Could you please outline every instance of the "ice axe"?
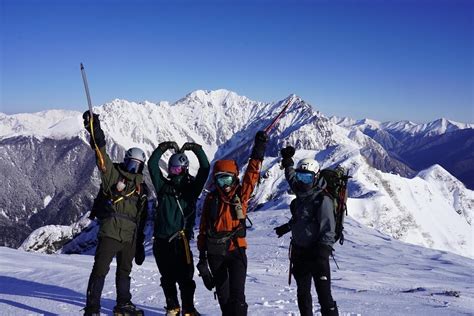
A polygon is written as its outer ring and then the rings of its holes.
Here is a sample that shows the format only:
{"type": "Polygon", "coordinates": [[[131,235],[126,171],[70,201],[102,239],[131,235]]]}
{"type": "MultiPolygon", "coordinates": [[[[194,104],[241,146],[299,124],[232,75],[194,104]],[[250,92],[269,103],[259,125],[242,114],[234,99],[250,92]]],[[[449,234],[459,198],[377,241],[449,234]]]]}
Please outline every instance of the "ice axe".
{"type": "Polygon", "coordinates": [[[94,143],[95,149],[99,162],[99,167],[103,173],[104,171],[105,173],[106,169],[105,162],[101,152],[96,143],[95,140],[93,125],[93,115],[92,104],[88,86],[87,78],[83,64],[81,62],[80,67],[83,81],[85,89],[89,110],[90,119],[89,119],[91,135],[92,138],[94,143]]]}
{"type": "Polygon", "coordinates": [[[293,104],[295,97],[295,96],[293,93],[288,99],[283,108],[279,113],[272,121],[264,130],[264,132],[268,135],[269,133],[280,120],[283,116],[289,107],[293,104]]]}

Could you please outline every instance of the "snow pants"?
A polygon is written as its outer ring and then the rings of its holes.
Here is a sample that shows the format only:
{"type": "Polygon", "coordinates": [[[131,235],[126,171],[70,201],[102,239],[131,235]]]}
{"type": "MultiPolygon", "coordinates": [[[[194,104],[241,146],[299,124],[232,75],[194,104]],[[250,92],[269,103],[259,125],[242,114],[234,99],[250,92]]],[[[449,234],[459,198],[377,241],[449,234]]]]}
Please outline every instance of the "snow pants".
{"type": "Polygon", "coordinates": [[[100,299],[102,292],[106,275],[109,271],[111,262],[115,256],[117,263],[116,278],[117,304],[123,304],[131,301],[130,286],[130,275],[132,267],[132,263],[135,253],[135,242],[120,242],[114,239],[106,237],[99,238],[95,255],[93,268],[89,280],[87,292],[87,300],[85,310],[89,312],[98,312],[100,309],[100,299]]]}
{"type": "Polygon", "coordinates": [[[247,258],[245,248],[239,248],[227,253],[225,256],[208,255],[208,264],[214,278],[218,300],[223,316],[243,316],[247,315],[248,306],[246,302],[245,293],[245,285],[247,269],[247,258]]]}
{"type": "Polygon", "coordinates": [[[188,246],[188,250],[191,257],[191,262],[189,265],[186,260],[186,254],[182,238],[176,238],[169,242],[168,239],[155,238],[153,249],[154,256],[161,276],[161,283],[166,301],[166,308],[169,309],[180,307],[177,290],[176,283],[179,285],[183,312],[194,312],[194,296],[196,285],[193,279],[194,271],[194,266],[192,258],[192,253],[188,246]]]}
{"type": "Polygon", "coordinates": [[[322,315],[325,316],[337,316],[338,314],[336,303],[333,299],[331,293],[331,281],[329,260],[329,256],[318,254],[311,250],[303,249],[296,249],[293,246],[292,255],[292,272],[297,284],[297,297],[299,310],[302,316],[308,316],[313,315],[312,308],[312,298],[311,291],[312,281],[314,280],[322,315]]]}

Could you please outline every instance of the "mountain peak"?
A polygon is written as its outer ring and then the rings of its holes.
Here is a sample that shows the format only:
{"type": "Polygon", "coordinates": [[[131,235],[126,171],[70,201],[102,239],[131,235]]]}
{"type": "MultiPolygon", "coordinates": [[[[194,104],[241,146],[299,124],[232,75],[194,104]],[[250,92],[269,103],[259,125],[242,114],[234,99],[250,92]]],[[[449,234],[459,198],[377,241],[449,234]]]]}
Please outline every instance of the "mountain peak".
{"type": "Polygon", "coordinates": [[[417,176],[426,180],[430,178],[450,180],[458,182],[460,181],[457,179],[439,164],[435,164],[421,171],[417,174],[417,176]]]}
{"type": "Polygon", "coordinates": [[[380,129],[380,122],[372,119],[366,118],[355,121],[357,122],[354,124],[357,125],[365,127],[378,129],[379,127],[380,129]]]}
{"type": "Polygon", "coordinates": [[[219,89],[215,90],[196,90],[186,95],[186,97],[177,101],[174,104],[186,102],[187,103],[191,102],[210,103],[214,104],[215,103],[225,103],[228,101],[240,101],[253,102],[253,101],[244,96],[241,96],[234,92],[229,90],[223,89],[219,89]]]}

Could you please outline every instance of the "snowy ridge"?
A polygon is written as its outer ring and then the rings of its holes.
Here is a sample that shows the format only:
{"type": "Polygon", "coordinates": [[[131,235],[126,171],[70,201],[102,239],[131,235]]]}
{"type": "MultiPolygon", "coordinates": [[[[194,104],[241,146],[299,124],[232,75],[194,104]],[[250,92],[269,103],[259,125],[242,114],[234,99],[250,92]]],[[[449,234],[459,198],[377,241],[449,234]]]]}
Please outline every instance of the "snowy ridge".
{"type": "Polygon", "coordinates": [[[453,206],[454,210],[460,215],[464,216],[467,223],[472,226],[473,222],[472,221],[474,217],[474,191],[468,190],[464,190],[464,185],[439,165],[433,165],[433,166],[420,172],[417,176],[437,186],[437,189],[446,202],[453,206]]]}
{"type": "Polygon", "coordinates": [[[49,110],[36,113],[27,113],[8,115],[0,113],[0,139],[18,136],[34,136],[38,138],[53,138],[57,139],[70,138],[79,134],[82,129],[82,119],[79,112],[62,110],[49,110]]]}
{"type": "MultiPolygon", "coordinates": [[[[443,170],[443,177],[417,177],[411,180],[398,175],[410,174],[410,169],[392,158],[381,144],[359,130],[337,125],[334,118],[328,119],[300,98],[295,96],[296,101],[272,132],[263,168],[266,175],[257,189],[254,205],[270,202],[281,204],[285,202],[281,197],[287,186],[279,166],[279,149],[286,145],[293,145],[297,148],[296,160],[306,157],[315,157],[324,168],[341,164],[348,169],[354,178],[350,188],[350,214],[362,223],[404,241],[453,252],[474,258],[472,239],[473,229],[471,225],[473,198],[472,193],[443,170]],[[443,186],[448,176],[456,189],[447,189],[443,186]],[[425,214],[430,214],[428,221],[425,214]]],[[[174,140],[180,145],[187,141],[194,141],[202,145],[210,160],[226,157],[237,159],[244,171],[255,133],[259,130],[264,129],[281,109],[286,99],[276,103],[265,103],[253,101],[226,90],[207,91],[199,90],[174,103],[162,102],[157,104],[149,102],[136,103],[117,99],[93,110],[100,115],[102,126],[108,139],[108,149],[113,159],[119,161],[123,158],[124,148],[139,146],[144,149],[148,157],[161,141],[174,140]]],[[[81,114],[77,112],[67,112],[67,117],[76,121],[77,134],[86,142],[86,135],[82,129],[81,114]]],[[[60,129],[49,129],[51,135],[57,137],[66,133],[60,129]]],[[[191,153],[191,174],[197,170],[197,161],[191,153]]],[[[377,125],[376,121],[364,120],[359,123],[377,125]]],[[[32,126],[24,123],[16,116],[17,125],[32,126]]],[[[56,115],[56,123],[63,120],[62,116],[56,115]]],[[[20,132],[35,133],[25,128],[20,132]]],[[[53,117],[43,113],[34,115],[53,117]]],[[[49,126],[56,126],[51,118],[49,126]]],[[[12,118],[4,115],[2,121],[12,118]]],[[[342,119],[346,123],[353,122],[349,119],[342,119]]],[[[12,134],[4,133],[3,139],[12,134]]]]}
{"type": "Polygon", "coordinates": [[[383,128],[390,131],[395,132],[403,132],[408,133],[412,135],[421,134],[425,136],[429,136],[438,135],[457,130],[461,129],[474,128],[474,124],[456,122],[445,118],[441,118],[439,119],[428,123],[420,124],[416,124],[412,122],[408,121],[392,122],[386,122],[382,124],[383,128]]]}
{"type": "Polygon", "coordinates": [[[364,119],[356,120],[349,118],[332,116],[330,118],[331,122],[346,128],[356,128],[360,130],[371,129],[380,129],[391,133],[408,134],[412,136],[418,135],[427,136],[439,135],[457,130],[464,129],[474,128],[474,124],[470,123],[462,123],[446,119],[447,118],[441,118],[431,122],[425,123],[416,123],[406,120],[391,122],[382,122],[370,119],[364,119]]]}

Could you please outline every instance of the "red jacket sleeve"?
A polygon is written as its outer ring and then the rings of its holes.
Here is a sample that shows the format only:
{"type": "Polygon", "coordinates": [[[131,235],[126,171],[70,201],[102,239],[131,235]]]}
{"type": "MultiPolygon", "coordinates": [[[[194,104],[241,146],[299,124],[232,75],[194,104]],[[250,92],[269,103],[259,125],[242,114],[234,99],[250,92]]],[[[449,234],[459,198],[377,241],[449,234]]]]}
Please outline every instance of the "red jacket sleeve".
{"type": "Polygon", "coordinates": [[[241,201],[244,214],[245,216],[247,211],[248,202],[252,194],[259,179],[260,174],[260,170],[262,162],[257,159],[250,159],[245,173],[243,178],[241,190],[241,201]]]}

